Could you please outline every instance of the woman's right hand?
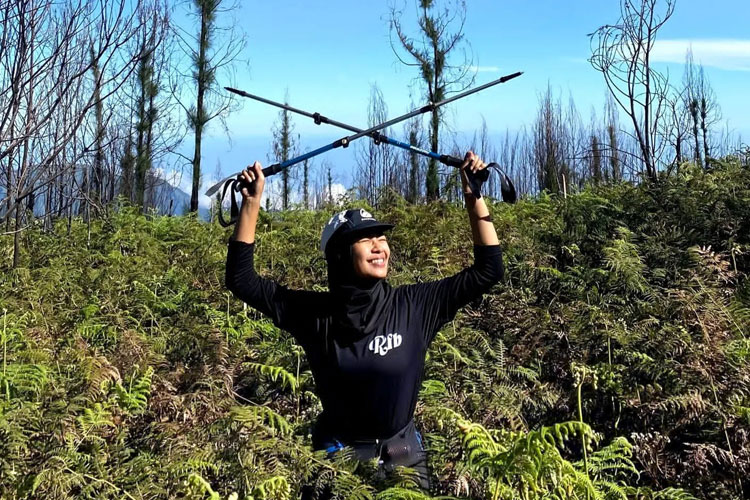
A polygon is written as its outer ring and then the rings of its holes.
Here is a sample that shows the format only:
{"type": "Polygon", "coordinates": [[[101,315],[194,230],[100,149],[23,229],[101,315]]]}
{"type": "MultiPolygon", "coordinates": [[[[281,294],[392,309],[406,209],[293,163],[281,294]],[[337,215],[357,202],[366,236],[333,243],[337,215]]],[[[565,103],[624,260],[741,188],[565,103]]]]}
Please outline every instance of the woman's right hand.
{"type": "Polygon", "coordinates": [[[248,187],[243,184],[241,192],[244,201],[253,201],[259,204],[263,191],[265,183],[265,179],[260,162],[255,161],[253,165],[245,168],[241,173],[242,179],[250,186],[248,187]]]}

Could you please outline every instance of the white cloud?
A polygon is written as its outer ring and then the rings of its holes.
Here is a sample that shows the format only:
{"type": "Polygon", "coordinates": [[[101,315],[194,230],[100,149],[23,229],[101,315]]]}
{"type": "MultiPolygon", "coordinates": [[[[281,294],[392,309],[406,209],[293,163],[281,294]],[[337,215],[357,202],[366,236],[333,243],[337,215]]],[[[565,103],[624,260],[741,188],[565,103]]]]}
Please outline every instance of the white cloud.
{"type": "MultiPolygon", "coordinates": [[[[167,171],[161,168],[156,168],[155,173],[162,179],[163,179],[172,186],[178,188],[184,192],[189,196],[192,191],[192,176],[188,174],[184,175],[179,171],[174,169],[167,171]]],[[[211,199],[203,194],[206,189],[222,179],[214,179],[212,175],[207,180],[205,175],[203,186],[199,191],[199,207],[206,208],[210,208],[212,203],[211,199]]]]}
{"type": "Polygon", "coordinates": [[[339,183],[332,183],[331,186],[331,191],[332,197],[335,201],[336,200],[340,199],[347,191],[344,185],[339,183]]]}
{"type": "Polygon", "coordinates": [[[652,62],[675,63],[684,63],[687,50],[692,48],[693,56],[695,63],[727,70],[738,71],[750,71],[750,40],[728,39],[702,40],[675,39],[671,40],[657,40],[651,54],[652,62]]]}
{"type": "Polygon", "coordinates": [[[484,73],[496,73],[500,71],[500,68],[496,66],[476,66],[472,65],[467,67],[468,70],[473,72],[484,73]]]}

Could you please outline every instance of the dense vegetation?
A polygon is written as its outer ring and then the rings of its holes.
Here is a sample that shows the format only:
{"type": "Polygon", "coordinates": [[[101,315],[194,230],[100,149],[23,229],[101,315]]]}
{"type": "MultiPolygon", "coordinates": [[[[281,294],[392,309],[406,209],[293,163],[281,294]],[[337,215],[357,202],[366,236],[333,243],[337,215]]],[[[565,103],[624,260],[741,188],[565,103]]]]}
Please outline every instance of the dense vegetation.
{"type": "MultiPolygon", "coordinates": [[[[566,198],[545,196],[511,205],[496,203],[491,208],[505,252],[506,279],[480,302],[466,308],[439,334],[430,351],[416,420],[425,431],[437,495],[496,499],[693,498],[746,498],[750,491],[750,160],[749,155],[717,162],[705,170],[685,165],[674,175],[637,186],[625,183],[589,188],[566,198]]],[[[372,466],[358,465],[345,454],[332,461],[310,449],[309,430],[320,408],[303,352],[288,336],[234,298],[224,289],[225,230],[189,217],[145,217],[125,207],[101,219],[24,232],[20,267],[11,270],[12,236],[0,239],[0,327],[3,359],[0,369],[0,498],[296,498],[302,483],[331,488],[341,498],[428,498],[411,488],[407,471],[384,482],[374,477],[372,466]]],[[[392,285],[445,277],[471,263],[471,239],[464,209],[441,202],[411,207],[395,197],[377,215],[398,225],[390,237],[393,252],[392,285]]],[[[325,262],[316,247],[320,229],[333,209],[261,214],[256,267],[264,274],[294,287],[323,289],[326,283],[325,262]]]]}

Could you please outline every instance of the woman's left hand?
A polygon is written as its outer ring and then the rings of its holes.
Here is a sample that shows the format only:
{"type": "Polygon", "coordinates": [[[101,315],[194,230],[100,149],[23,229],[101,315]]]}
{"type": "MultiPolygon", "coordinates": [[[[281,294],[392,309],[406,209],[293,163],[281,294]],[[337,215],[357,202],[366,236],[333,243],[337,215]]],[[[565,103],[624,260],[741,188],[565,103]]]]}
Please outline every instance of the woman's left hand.
{"type": "Polygon", "coordinates": [[[482,169],[486,168],[487,164],[483,162],[481,158],[477,155],[471,151],[467,151],[464,158],[464,161],[460,167],[461,170],[468,169],[473,173],[475,173],[482,169]]]}
{"type": "Polygon", "coordinates": [[[465,154],[464,161],[460,167],[462,182],[465,193],[470,194],[469,183],[467,173],[469,172],[475,173],[487,167],[487,164],[482,161],[482,159],[471,151],[469,151],[465,154]]]}

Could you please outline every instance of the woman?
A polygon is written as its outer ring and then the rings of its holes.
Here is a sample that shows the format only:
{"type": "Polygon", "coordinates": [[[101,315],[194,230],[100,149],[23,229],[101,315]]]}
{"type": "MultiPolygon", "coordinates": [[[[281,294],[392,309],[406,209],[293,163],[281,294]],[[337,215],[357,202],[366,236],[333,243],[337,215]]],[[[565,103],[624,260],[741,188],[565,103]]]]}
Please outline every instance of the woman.
{"type": "Polygon", "coordinates": [[[413,416],[428,347],[442,326],[453,319],[459,308],[481,295],[503,277],[502,257],[496,232],[484,200],[474,198],[468,185],[467,170],[476,171],[487,167],[478,156],[468,151],[461,167],[463,190],[474,242],[474,265],[453,276],[437,281],[391,288],[386,281],[390,252],[385,232],[394,226],[378,222],[365,210],[349,210],[334,215],[324,229],[321,244],[328,266],[329,292],[295,291],[255,274],[253,258],[256,225],[265,179],[258,161],[241,174],[251,187],[242,189],[243,203],[240,216],[228,249],[226,285],[236,296],[271,318],[275,325],[291,333],[306,352],[323,408],[313,433],[313,447],[332,453],[344,446],[352,446],[359,460],[378,458],[383,473],[398,465],[410,466],[417,471],[420,486],[429,490],[426,457],[420,435],[414,427],[413,416]]]}

